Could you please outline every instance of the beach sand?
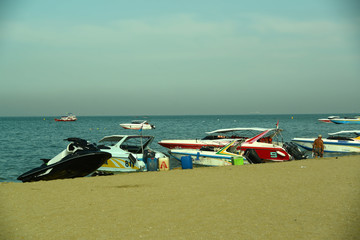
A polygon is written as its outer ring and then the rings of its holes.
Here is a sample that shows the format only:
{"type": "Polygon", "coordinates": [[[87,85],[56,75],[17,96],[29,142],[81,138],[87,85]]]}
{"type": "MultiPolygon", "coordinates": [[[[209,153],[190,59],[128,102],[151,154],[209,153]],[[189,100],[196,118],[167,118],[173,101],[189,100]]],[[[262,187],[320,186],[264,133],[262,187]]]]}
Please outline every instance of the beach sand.
{"type": "Polygon", "coordinates": [[[255,165],[203,168],[183,170],[172,170],[164,172],[146,172],[37,182],[33,183],[0,183],[0,239],[67,239],[207,239],[360,239],[360,155],[345,157],[301,160],[282,163],[270,163],[255,165]]]}

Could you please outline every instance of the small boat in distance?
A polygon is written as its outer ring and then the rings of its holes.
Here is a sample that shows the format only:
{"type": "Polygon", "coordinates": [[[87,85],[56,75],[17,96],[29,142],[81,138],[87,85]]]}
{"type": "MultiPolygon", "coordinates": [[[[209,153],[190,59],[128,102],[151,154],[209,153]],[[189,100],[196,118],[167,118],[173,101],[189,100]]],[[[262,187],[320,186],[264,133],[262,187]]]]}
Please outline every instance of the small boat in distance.
{"type": "Polygon", "coordinates": [[[318,121],[326,123],[331,123],[331,120],[334,119],[340,118],[340,116],[329,116],[328,118],[320,119],[318,119],[318,121]]]}
{"type": "Polygon", "coordinates": [[[123,123],[119,125],[125,129],[130,129],[137,130],[144,129],[146,130],[155,129],[155,126],[151,124],[147,121],[141,120],[132,120],[132,122],[130,123],[123,123]]]}
{"type": "Polygon", "coordinates": [[[77,118],[74,114],[70,113],[65,116],[60,116],[62,117],[58,119],[56,118],[55,117],[55,121],[67,122],[68,121],[76,121],[77,119],[77,118]]]}

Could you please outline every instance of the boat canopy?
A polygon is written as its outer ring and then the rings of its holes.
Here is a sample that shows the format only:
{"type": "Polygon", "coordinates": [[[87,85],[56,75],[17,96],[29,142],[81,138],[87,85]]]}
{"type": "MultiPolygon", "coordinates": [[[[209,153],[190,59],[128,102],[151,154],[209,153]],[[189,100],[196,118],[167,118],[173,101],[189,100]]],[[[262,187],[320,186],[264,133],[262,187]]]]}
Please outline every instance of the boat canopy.
{"type": "Polygon", "coordinates": [[[134,124],[144,124],[148,122],[145,120],[132,120],[131,123],[134,124]]]}
{"type": "Polygon", "coordinates": [[[351,133],[355,134],[360,135],[360,130],[349,130],[345,131],[341,131],[333,133],[328,133],[328,135],[332,135],[347,134],[351,134],[351,133]]]}
{"type": "Polygon", "coordinates": [[[102,139],[98,141],[101,142],[118,142],[124,138],[125,138],[125,137],[130,139],[131,138],[142,138],[146,139],[153,138],[153,136],[148,136],[132,135],[113,135],[111,136],[106,136],[102,138],[102,139]]]}
{"type": "Polygon", "coordinates": [[[263,132],[269,130],[267,131],[277,130],[282,131],[282,129],[270,128],[260,128],[254,127],[252,128],[235,128],[223,129],[219,129],[211,132],[207,132],[205,133],[209,134],[226,133],[240,131],[259,131],[263,132]]]}

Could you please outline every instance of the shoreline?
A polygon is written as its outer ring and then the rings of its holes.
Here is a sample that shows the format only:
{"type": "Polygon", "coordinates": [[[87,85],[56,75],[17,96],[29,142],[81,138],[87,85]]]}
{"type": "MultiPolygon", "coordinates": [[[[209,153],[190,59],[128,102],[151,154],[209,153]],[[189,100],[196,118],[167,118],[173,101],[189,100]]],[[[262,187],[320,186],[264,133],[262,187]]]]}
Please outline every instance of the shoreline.
{"type": "Polygon", "coordinates": [[[184,170],[173,170],[162,172],[144,172],[37,182],[30,183],[8,182],[0,182],[0,239],[170,239],[330,239],[360,239],[360,155],[351,156],[311,159],[279,163],[272,163],[238,166],[196,168],[184,170]]]}

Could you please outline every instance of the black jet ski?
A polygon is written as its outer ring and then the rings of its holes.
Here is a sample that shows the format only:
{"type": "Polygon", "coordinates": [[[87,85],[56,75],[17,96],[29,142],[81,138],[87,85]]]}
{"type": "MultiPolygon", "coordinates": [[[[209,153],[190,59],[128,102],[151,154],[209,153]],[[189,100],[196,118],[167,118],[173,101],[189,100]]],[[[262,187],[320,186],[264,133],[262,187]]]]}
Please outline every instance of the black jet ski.
{"type": "Polygon", "coordinates": [[[44,180],[49,180],[81,177],[89,175],[96,170],[108,160],[112,155],[106,152],[102,152],[96,145],[79,138],[69,138],[63,140],[71,142],[66,149],[53,158],[51,159],[42,159],[44,164],[25,173],[16,178],[24,182],[30,182],[44,180]]]}

